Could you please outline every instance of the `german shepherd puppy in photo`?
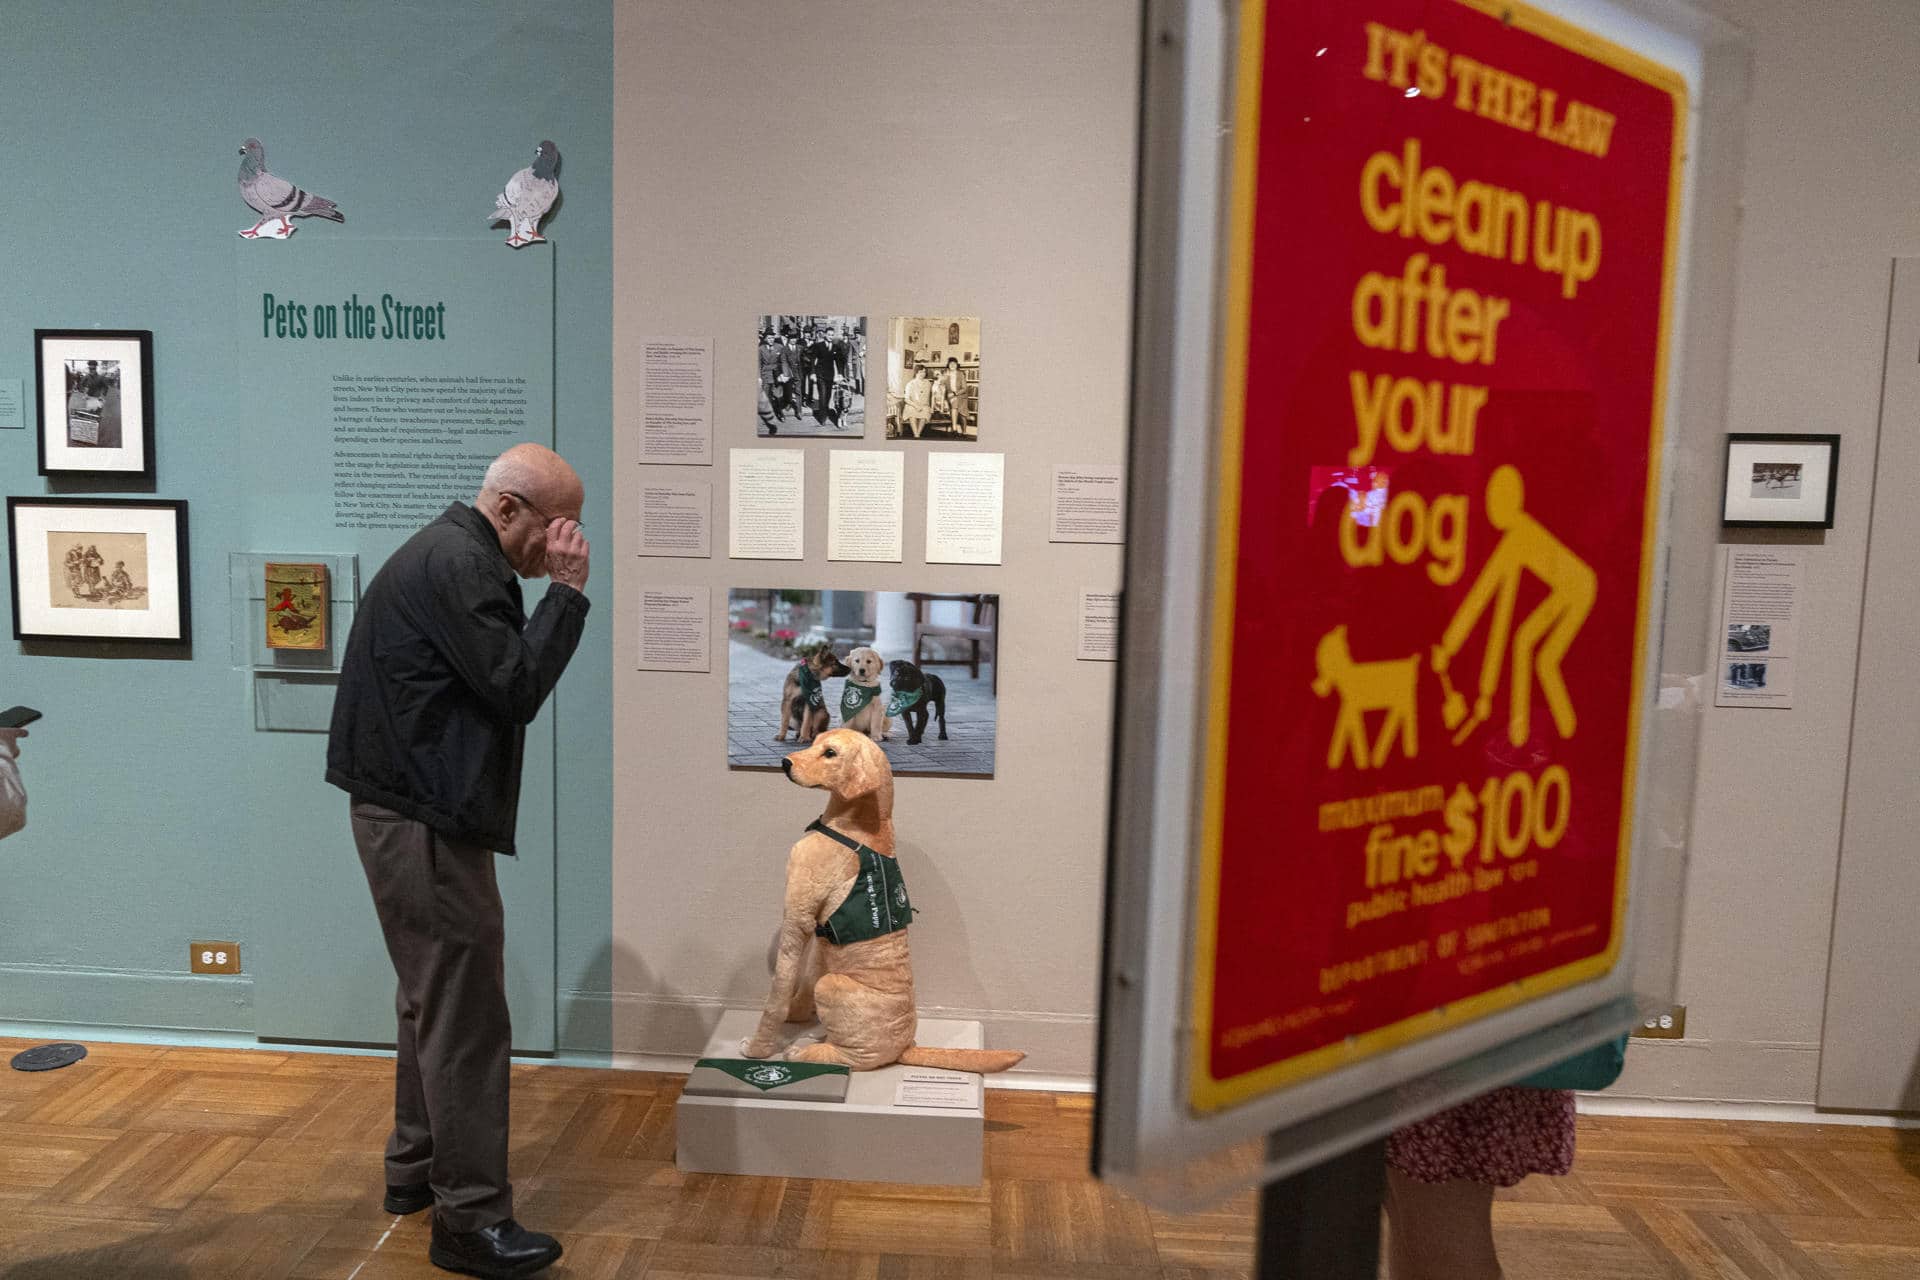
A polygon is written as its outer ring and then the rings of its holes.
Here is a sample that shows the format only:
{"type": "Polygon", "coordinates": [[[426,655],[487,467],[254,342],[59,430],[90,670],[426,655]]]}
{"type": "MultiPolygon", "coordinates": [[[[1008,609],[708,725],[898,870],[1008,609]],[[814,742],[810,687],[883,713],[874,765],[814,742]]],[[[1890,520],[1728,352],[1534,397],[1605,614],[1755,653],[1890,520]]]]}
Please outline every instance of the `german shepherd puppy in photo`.
{"type": "Polygon", "coordinates": [[[901,659],[889,663],[889,684],[891,691],[888,714],[904,719],[909,730],[908,745],[916,745],[921,743],[929,721],[929,710],[933,709],[939,724],[938,740],[948,740],[945,710],[946,687],[940,677],[923,671],[915,664],[901,659]]]}
{"type": "Polygon", "coordinates": [[[828,645],[823,645],[789,672],[784,683],[780,713],[780,729],[775,741],[786,741],[789,728],[795,728],[798,742],[808,743],[831,725],[831,713],[823,686],[825,680],[849,675],[849,670],[828,645]]]}

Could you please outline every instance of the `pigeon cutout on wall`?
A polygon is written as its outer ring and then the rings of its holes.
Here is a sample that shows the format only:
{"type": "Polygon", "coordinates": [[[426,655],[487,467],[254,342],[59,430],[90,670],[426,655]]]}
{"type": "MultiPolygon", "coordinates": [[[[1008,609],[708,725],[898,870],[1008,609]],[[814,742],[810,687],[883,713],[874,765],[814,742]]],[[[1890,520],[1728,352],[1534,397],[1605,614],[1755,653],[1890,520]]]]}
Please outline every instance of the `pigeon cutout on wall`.
{"type": "Polygon", "coordinates": [[[342,223],[345,217],[332,200],[314,195],[267,171],[263,147],[258,139],[248,138],[240,148],[239,190],[244,201],[261,216],[254,226],[237,233],[247,239],[267,238],[285,240],[295,231],[291,219],[295,217],[319,217],[342,223]]]}
{"type": "Polygon", "coordinates": [[[496,209],[489,219],[489,225],[506,222],[512,231],[505,243],[515,249],[531,243],[545,242],[538,226],[559,196],[558,169],[561,155],[552,141],[542,141],[537,147],[533,164],[516,172],[496,197],[496,209]]]}

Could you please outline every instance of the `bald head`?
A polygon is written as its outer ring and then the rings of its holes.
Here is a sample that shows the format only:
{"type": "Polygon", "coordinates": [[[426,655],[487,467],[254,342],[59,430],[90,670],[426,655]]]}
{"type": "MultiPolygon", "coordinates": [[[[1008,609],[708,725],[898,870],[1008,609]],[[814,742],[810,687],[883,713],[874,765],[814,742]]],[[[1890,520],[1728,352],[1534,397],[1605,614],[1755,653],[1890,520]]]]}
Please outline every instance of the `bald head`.
{"type": "Polygon", "coordinates": [[[483,504],[490,495],[519,494],[548,512],[576,511],[584,496],[583,485],[573,468],[556,452],[538,443],[523,443],[510,448],[495,459],[486,472],[480,496],[483,504]]]}
{"type": "Polygon", "coordinates": [[[584,497],[583,485],[573,468],[553,450],[535,443],[524,443],[508,449],[489,466],[474,507],[497,532],[503,551],[521,576],[538,576],[546,571],[546,532],[549,525],[579,521],[584,497]]]}

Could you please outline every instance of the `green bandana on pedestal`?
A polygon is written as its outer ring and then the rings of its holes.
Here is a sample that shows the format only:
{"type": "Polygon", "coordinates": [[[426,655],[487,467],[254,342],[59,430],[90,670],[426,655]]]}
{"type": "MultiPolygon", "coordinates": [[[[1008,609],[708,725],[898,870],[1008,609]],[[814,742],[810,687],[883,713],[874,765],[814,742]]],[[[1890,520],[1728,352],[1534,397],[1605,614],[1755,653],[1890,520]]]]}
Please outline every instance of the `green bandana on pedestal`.
{"type": "Polygon", "coordinates": [[[806,830],[822,834],[856,853],[861,861],[848,897],[816,930],[816,935],[838,945],[875,939],[909,927],[914,913],[897,861],[851,839],[816,820],[806,830]]]}
{"type": "Polygon", "coordinates": [[[879,696],[880,692],[879,686],[859,685],[850,680],[845,684],[840,706],[843,722],[850,721],[879,696]]]}
{"type": "Polygon", "coordinates": [[[798,683],[808,705],[817,708],[824,708],[825,704],[822,683],[806,663],[801,663],[794,671],[798,683]]]}
{"type": "Polygon", "coordinates": [[[696,1068],[708,1068],[717,1070],[765,1092],[824,1075],[848,1075],[847,1066],[816,1063],[743,1059],[703,1058],[696,1063],[696,1068]]]}
{"type": "Polygon", "coordinates": [[[903,712],[919,703],[925,695],[925,688],[909,693],[896,689],[891,694],[886,710],[886,715],[893,717],[900,716],[903,712]]]}

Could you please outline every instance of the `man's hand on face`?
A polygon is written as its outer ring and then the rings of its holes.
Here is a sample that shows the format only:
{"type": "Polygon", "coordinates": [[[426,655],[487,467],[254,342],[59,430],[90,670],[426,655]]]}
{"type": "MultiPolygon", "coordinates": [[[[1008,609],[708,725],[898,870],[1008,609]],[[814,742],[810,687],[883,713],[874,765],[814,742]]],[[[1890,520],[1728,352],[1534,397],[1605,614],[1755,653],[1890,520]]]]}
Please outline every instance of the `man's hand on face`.
{"type": "Polygon", "coordinates": [[[556,519],[546,527],[546,565],[550,580],[564,584],[578,591],[583,591],[589,574],[589,544],[576,520],[556,519]]]}

